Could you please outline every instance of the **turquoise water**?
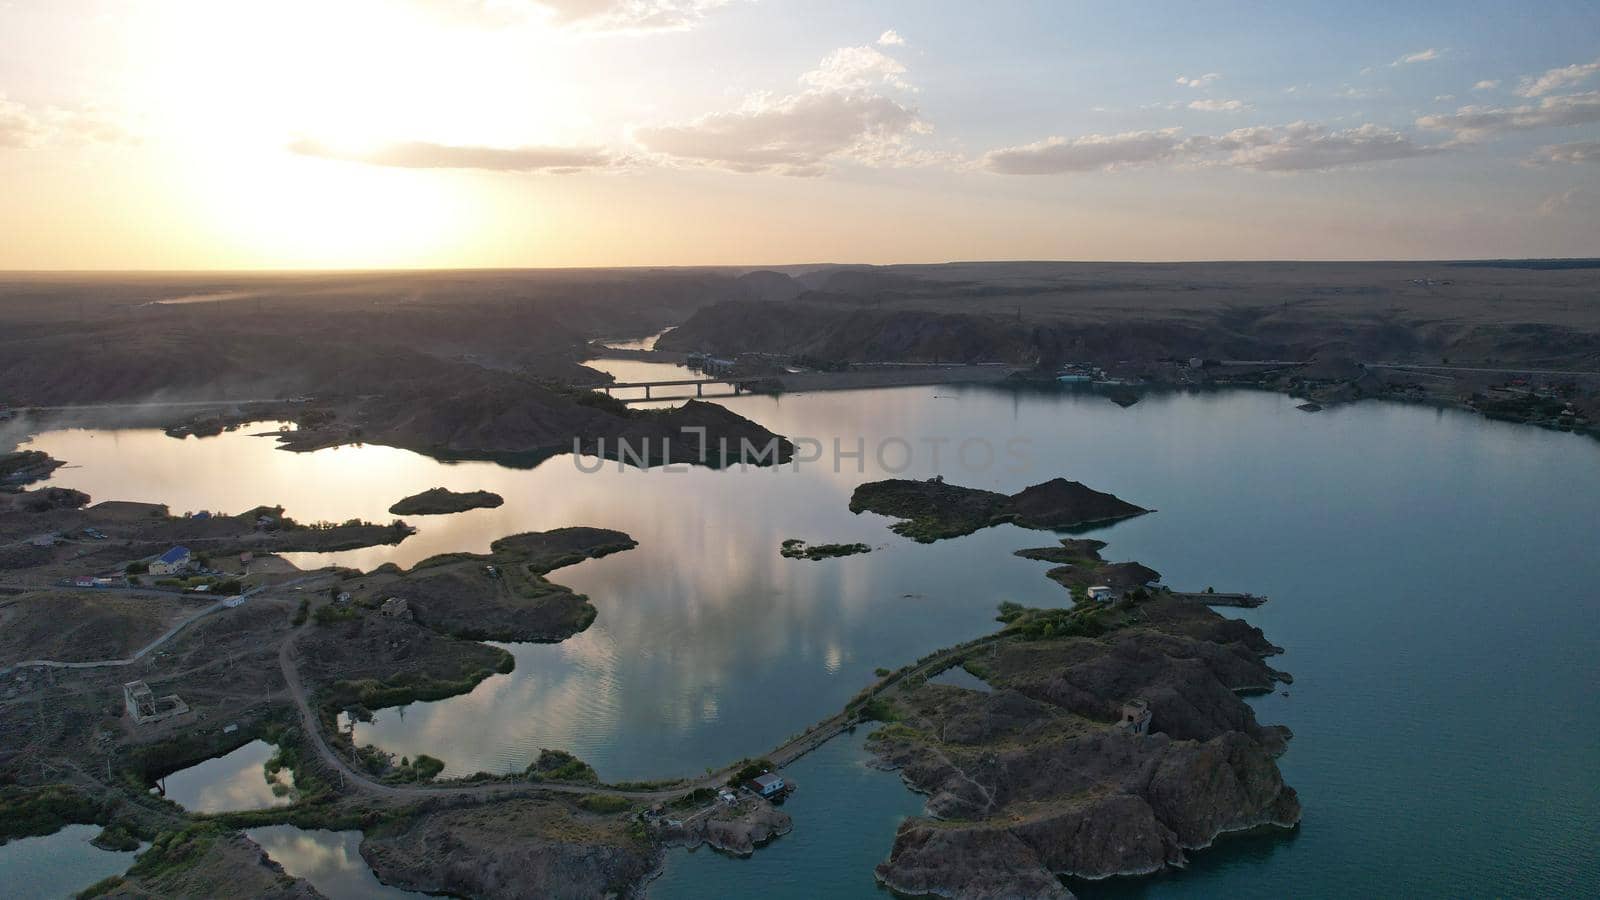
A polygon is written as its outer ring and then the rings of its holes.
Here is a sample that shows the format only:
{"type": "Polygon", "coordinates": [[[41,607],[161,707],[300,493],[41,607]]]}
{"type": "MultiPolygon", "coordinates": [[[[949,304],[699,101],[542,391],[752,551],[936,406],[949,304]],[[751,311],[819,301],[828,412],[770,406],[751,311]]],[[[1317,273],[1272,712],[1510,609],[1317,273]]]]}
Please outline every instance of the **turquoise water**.
{"type": "Polygon", "coordinates": [[[711,897],[841,897],[889,894],[876,889],[872,868],[889,854],[896,828],[904,818],[920,814],[923,799],[904,788],[897,776],[867,767],[871,755],[865,750],[866,728],[824,745],[784,770],[799,788],[782,807],[794,820],[794,830],[745,858],[730,857],[708,848],[669,851],[666,872],[650,886],[649,896],[655,900],[669,900],[711,897]]]}
{"type": "MultiPolygon", "coordinates": [[[[1048,566],[1010,555],[1054,537],[1007,526],[926,547],[891,535],[883,518],[847,512],[854,485],[888,475],[944,474],[957,483],[1009,491],[1062,474],[1160,511],[1098,531],[1110,559],[1142,559],[1174,586],[1268,593],[1269,605],[1242,613],[1288,652],[1274,662],[1297,678],[1288,695],[1256,700],[1261,720],[1289,724],[1297,736],[1280,765],[1305,804],[1305,824],[1292,838],[1226,840],[1183,874],[1074,886],[1082,895],[1590,895],[1600,892],[1600,700],[1600,557],[1600,442],[1428,408],[1368,402],[1306,415],[1284,396],[1247,392],[1154,395],[1125,410],[1094,394],[943,387],[729,399],[726,405],[776,431],[867,454],[776,471],[581,471],[570,456],[518,471],[478,462],[447,466],[404,451],[360,447],[293,456],[240,433],[178,443],[155,432],[56,432],[31,444],[77,464],[52,480],[102,498],[161,499],[181,510],[282,502],[300,519],[381,518],[394,499],[435,485],[496,490],[508,499],[501,509],[418,519],[421,532],[398,547],[298,558],[302,564],[408,562],[445,550],[479,550],[509,531],[582,524],[628,530],[640,548],[557,572],[554,578],[589,594],[600,611],[594,627],[561,645],[512,645],[518,668],[461,697],[384,711],[357,736],[398,753],[439,755],[455,772],[520,770],[544,746],[572,750],[612,780],[684,774],[762,751],[842,706],[874,673],[992,629],[997,603],[1064,604],[1066,593],[1041,576],[1048,566]],[[788,538],[872,543],[872,554],[819,562],[783,560],[776,550],[788,538]],[[997,461],[958,454],[961,440],[987,438],[997,461]],[[903,473],[900,460],[897,438],[915,448],[903,473]],[[938,466],[925,448],[947,437],[938,466]]],[[[874,895],[869,863],[887,851],[907,794],[893,775],[862,773],[885,784],[886,796],[807,785],[786,809],[830,830],[806,851],[792,880],[761,876],[767,894],[803,895],[818,872],[841,876],[834,895],[874,895]]],[[[799,840],[805,825],[748,862],[704,852],[676,856],[658,892],[688,877],[725,896],[799,840]]]]}
{"type": "Polygon", "coordinates": [[[55,900],[71,896],[105,878],[123,873],[132,863],[136,853],[107,851],[91,846],[90,841],[102,830],[96,825],[68,825],[52,834],[15,840],[0,846],[0,895],[12,900],[55,900]]]}

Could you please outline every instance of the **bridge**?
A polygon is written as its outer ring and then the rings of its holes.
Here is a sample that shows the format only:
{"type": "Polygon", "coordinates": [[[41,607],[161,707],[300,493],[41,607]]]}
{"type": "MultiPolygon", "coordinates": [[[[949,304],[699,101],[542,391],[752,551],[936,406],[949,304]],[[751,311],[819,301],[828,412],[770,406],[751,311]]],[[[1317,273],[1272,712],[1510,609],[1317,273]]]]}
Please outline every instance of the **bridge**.
{"type": "MultiPolygon", "coordinates": [[[[695,397],[706,397],[705,391],[706,385],[724,385],[731,389],[731,393],[716,394],[712,396],[739,396],[745,391],[742,385],[738,380],[725,378],[708,377],[695,379],[663,380],[609,383],[589,386],[589,390],[602,390],[610,397],[613,390],[632,389],[643,389],[644,397],[632,399],[652,400],[651,389],[658,388],[692,386],[696,388],[695,397]]],[[[627,398],[622,402],[630,402],[627,398]]]]}

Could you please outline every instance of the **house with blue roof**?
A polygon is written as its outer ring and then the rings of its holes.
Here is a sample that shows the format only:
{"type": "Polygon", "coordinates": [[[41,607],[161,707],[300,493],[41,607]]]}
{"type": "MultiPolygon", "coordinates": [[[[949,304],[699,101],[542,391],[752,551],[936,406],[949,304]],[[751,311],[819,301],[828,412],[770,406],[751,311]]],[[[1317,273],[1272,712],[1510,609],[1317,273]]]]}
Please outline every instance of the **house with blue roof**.
{"type": "Polygon", "coordinates": [[[187,569],[191,561],[191,552],[185,547],[177,546],[172,548],[151,562],[149,566],[149,575],[171,575],[179,573],[187,569]]]}

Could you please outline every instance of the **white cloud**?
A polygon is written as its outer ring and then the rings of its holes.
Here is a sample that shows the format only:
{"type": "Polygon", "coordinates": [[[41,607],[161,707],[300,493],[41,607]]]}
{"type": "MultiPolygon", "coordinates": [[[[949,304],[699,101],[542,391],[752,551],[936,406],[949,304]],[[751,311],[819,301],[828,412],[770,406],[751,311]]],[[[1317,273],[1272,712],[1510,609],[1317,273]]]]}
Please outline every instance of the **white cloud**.
{"type": "Polygon", "coordinates": [[[1518,95],[1529,98],[1544,96],[1552,91],[1583,82],[1600,71],[1600,60],[1586,64],[1576,64],[1563,67],[1550,69],[1538,77],[1524,77],[1516,91],[1518,95]]]}
{"type": "Polygon", "coordinates": [[[1388,65],[1393,67],[1437,60],[1442,56],[1443,52],[1435,48],[1429,48],[1424,50],[1415,52],[1401,56],[1388,65]]]}
{"type": "Polygon", "coordinates": [[[1586,93],[1545,97],[1537,103],[1511,107],[1465,106],[1453,114],[1423,116],[1416,123],[1422,128],[1454,131],[1458,140],[1473,141],[1500,134],[1544,128],[1585,124],[1600,122],[1600,90],[1586,93]]]}
{"type": "Polygon", "coordinates": [[[1453,94],[1443,94],[1441,95],[1437,95],[1433,98],[1435,102],[1440,102],[1440,103],[1453,101],[1457,97],[1453,94]]]}
{"type": "Polygon", "coordinates": [[[848,162],[870,165],[890,165],[924,161],[906,145],[909,138],[931,130],[914,109],[881,92],[885,86],[908,90],[904,65],[871,47],[852,47],[834,51],[813,70],[801,75],[802,92],[775,98],[768,95],[752,95],[738,109],[706,115],[684,123],[635,128],[634,139],[647,150],[672,160],[741,172],[807,176],[823,174],[831,163],[848,162]]]}
{"type": "Polygon", "coordinates": [[[1039,175],[1109,170],[1160,163],[1231,167],[1273,172],[1317,171],[1425,156],[1441,152],[1439,147],[1419,145],[1403,134],[1371,124],[1338,132],[1315,123],[1299,122],[1288,125],[1238,129],[1219,136],[1198,136],[1182,139],[1177,128],[1075,138],[1053,137],[1031,144],[991,151],[980,161],[983,168],[1000,174],[1039,175]]]}
{"type": "Polygon", "coordinates": [[[1053,136],[1033,144],[991,151],[982,158],[981,167],[1000,174],[1033,175],[1109,170],[1170,160],[1176,155],[1182,143],[1177,127],[1167,129],[1127,132],[1111,135],[1094,134],[1071,139],[1053,136]]]}
{"type": "Polygon", "coordinates": [[[820,90],[833,91],[863,90],[880,83],[887,84],[905,90],[913,89],[903,78],[907,70],[903,64],[872,47],[861,46],[836,49],[822,60],[817,68],[801,75],[801,83],[820,90]]]}
{"type": "Polygon", "coordinates": [[[638,31],[687,29],[699,23],[708,13],[731,4],[735,0],[422,0],[430,5],[456,17],[490,25],[500,25],[543,17],[557,25],[592,31],[638,31]]]}
{"type": "Polygon", "coordinates": [[[40,122],[24,105],[7,99],[0,94],[0,147],[18,148],[35,146],[44,140],[45,130],[40,122]]]}
{"type": "Polygon", "coordinates": [[[1539,205],[1538,211],[1541,216],[1555,216],[1589,198],[1588,192],[1575,188],[1546,197],[1539,205]]]}
{"type": "Polygon", "coordinates": [[[309,139],[299,139],[289,145],[290,151],[308,156],[387,167],[410,168],[478,169],[496,171],[562,174],[612,167],[620,163],[611,154],[601,148],[528,147],[506,148],[444,145],[424,142],[406,142],[390,144],[371,151],[346,151],[309,139]]]}
{"type": "Polygon", "coordinates": [[[1590,140],[1543,146],[1536,153],[1531,162],[1538,163],[1600,163],[1600,140],[1590,140]]]}
{"type": "Polygon", "coordinates": [[[1213,112],[1234,112],[1241,111],[1251,108],[1240,100],[1220,100],[1204,99],[1189,102],[1187,106],[1190,110],[1213,112]]]}
{"type": "Polygon", "coordinates": [[[881,46],[904,46],[907,42],[895,29],[890,29],[883,32],[877,40],[877,44],[881,46]]]}
{"type": "Polygon", "coordinates": [[[98,109],[91,107],[68,109],[55,107],[33,108],[0,94],[0,148],[36,148],[41,146],[80,143],[133,141],[134,137],[122,124],[98,109]]]}
{"type": "Polygon", "coordinates": [[[1190,78],[1180,74],[1175,80],[1176,84],[1193,88],[1199,88],[1206,87],[1222,77],[1219,73],[1212,72],[1190,78]]]}
{"type": "Polygon", "coordinates": [[[1224,154],[1218,164],[1264,171],[1317,171],[1432,155],[1441,151],[1436,147],[1420,145],[1401,133],[1372,124],[1337,131],[1316,123],[1298,122],[1283,126],[1268,126],[1238,129],[1216,138],[1194,138],[1186,149],[1197,157],[1212,153],[1224,154]]]}
{"type": "Polygon", "coordinates": [[[1480,91],[1493,90],[1499,87],[1501,83],[1499,80],[1492,80],[1486,79],[1478,81],[1473,87],[1473,90],[1480,91]]]}

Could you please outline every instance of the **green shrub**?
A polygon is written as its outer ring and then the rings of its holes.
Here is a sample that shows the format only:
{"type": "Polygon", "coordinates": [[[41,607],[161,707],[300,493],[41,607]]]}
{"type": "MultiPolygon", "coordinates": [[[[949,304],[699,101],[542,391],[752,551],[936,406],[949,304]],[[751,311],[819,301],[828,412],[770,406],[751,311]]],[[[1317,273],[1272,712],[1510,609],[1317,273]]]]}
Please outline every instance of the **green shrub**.
{"type": "Polygon", "coordinates": [[[592,794],[581,797],[577,802],[578,806],[590,812],[601,814],[616,814],[629,809],[632,805],[631,801],[625,797],[609,795],[592,794]]]}

